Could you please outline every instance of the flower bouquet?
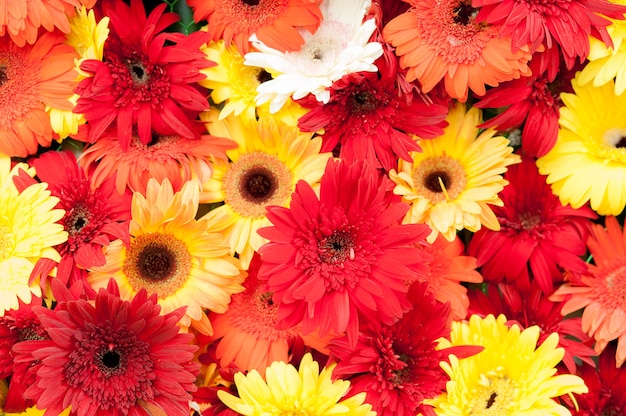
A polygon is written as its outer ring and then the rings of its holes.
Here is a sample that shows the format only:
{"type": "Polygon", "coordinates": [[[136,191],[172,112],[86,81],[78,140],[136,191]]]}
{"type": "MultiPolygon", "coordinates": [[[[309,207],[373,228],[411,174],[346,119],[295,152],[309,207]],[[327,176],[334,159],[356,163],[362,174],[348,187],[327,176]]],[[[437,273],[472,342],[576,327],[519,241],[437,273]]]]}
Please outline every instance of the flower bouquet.
{"type": "Polygon", "coordinates": [[[626,405],[626,236],[623,226],[626,191],[626,5],[623,0],[153,0],[0,0],[0,414],[5,415],[86,416],[340,415],[355,416],[625,415],[626,405]]]}

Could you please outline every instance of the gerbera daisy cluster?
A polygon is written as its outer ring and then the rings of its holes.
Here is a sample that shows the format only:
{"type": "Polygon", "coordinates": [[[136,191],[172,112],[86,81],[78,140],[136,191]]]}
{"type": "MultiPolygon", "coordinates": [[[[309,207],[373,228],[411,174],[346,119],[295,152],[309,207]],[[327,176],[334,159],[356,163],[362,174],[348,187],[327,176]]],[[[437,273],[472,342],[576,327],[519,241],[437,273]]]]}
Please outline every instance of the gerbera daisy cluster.
{"type": "Polygon", "coordinates": [[[356,416],[625,415],[626,411],[626,51],[626,2],[617,0],[0,0],[0,415],[93,416],[345,415],[356,416]]]}

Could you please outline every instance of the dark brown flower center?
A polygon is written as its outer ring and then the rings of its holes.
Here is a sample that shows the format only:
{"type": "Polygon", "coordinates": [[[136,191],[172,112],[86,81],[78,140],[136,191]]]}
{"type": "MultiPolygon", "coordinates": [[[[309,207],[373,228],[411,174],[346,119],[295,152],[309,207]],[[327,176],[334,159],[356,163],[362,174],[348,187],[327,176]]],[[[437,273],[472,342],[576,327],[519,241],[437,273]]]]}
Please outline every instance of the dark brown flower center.
{"type": "Polygon", "coordinates": [[[77,205],[76,207],[67,212],[65,220],[65,228],[68,233],[72,236],[79,234],[83,227],[89,224],[90,213],[88,209],[83,205],[77,205]]]}
{"type": "Polygon", "coordinates": [[[168,279],[173,273],[176,267],[176,261],[175,254],[170,251],[168,246],[156,243],[153,243],[145,246],[138,256],[138,263],[137,265],[142,276],[148,280],[159,281],[168,279]]]}
{"type": "Polygon", "coordinates": [[[320,260],[325,263],[330,264],[342,263],[349,258],[354,260],[354,248],[355,246],[354,239],[350,232],[344,231],[336,231],[332,234],[322,239],[318,243],[318,252],[320,260]]]}
{"type": "Polygon", "coordinates": [[[451,179],[447,172],[438,170],[430,173],[424,178],[424,186],[432,192],[436,193],[440,193],[450,188],[451,183],[451,179]]]}
{"type": "Polygon", "coordinates": [[[272,79],[272,78],[271,74],[263,69],[261,69],[257,74],[257,80],[259,83],[263,83],[272,79]]]}
{"type": "Polygon", "coordinates": [[[265,292],[261,294],[260,293],[259,299],[261,303],[268,307],[270,307],[274,305],[273,300],[273,292],[265,292]]]}
{"type": "Polygon", "coordinates": [[[1,87],[8,81],[8,77],[6,73],[6,67],[2,66],[0,66],[0,87],[1,87]]]}
{"type": "Polygon", "coordinates": [[[249,6],[257,6],[260,2],[260,0],[243,0],[243,3],[249,6]]]}
{"type": "Polygon", "coordinates": [[[368,91],[357,91],[350,96],[350,109],[351,113],[357,115],[369,113],[374,111],[377,107],[378,101],[375,95],[368,91]]]}
{"type": "Polygon", "coordinates": [[[46,339],[46,338],[39,334],[37,331],[30,327],[24,327],[26,328],[22,328],[18,329],[18,341],[42,340],[46,339]]]}
{"type": "Polygon", "coordinates": [[[466,26],[472,21],[476,14],[476,9],[472,8],[471,2],[462,1],[453,11],[453,18],[454,22],[460,25],[466,26]]]}
{"type": "Polygon", "coordinates": [[[626,148],[626,137],[621,137],[617,143],[616,143],[615,147],[618,148],[626,148]]]}
{"type": "Polygon", "coordinates": [[[497,395],[494,391],[490,396],[486,403],[486,404],[485,408],[487,409],[491,408],[494,404],[497,397],[497,395]]]}
{"type": "Polygon", "coordinates": [[[278,184],[275,174],[264,166],[255,166],[247,171],[243,176],[240,185],[240,192],[243,197],[251,202],[260,203],[270,199],[275,192],[278,184]]]}
{"type": "Polygon", "coordinates": [[[622,411],[619,407],[615,407],[615,406],[610,405],[602,409],[600,416],[624,416],[626,413],[622,411]]]}

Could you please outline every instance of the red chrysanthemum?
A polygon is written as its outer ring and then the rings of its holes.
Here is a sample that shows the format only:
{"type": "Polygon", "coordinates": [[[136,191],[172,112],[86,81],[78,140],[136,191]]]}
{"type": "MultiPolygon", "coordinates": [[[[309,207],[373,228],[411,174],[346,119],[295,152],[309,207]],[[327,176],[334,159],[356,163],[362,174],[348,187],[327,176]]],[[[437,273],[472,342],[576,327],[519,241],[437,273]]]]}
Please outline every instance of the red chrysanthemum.
{"type": "Polygon", "coordinates": [[[561,314],[562,304],[550,301],[537,285],[533,284],[530,290],[525,292],[513,285],[507,284],[488,284],[486,294],[479,290],[469,291],[470,303],[469,313],[482,316],[503,314],[509,319],[507,325],[517,324],[523,329],[537,324],[541,329],[538,343],[540,344],[553,332],[559,333],[559,346],[565,350],[563,361],[569,372],[576,373],[576,366],[575,357],[588,364],[595,365],[590,358],[597,355],[589,343],[590,338],[581,330],[581,317],[572,317],[564,318],[561,314]]]}
{"type": "Polygon", "coordinates": [[[80,82],[76,90],[80,97],[74,112],[83,113],[90,126],[89,141],[96,141],[112,123],[116,122],[118,134],[123,148],[127,148],[130,143],[134,125],[142,143],[146,144],[150,142],[153,130],[163,135],[176,134],[188,138],[198,138],[200,133],[194,121],[200,112],[209,108],[208,100],[196,83],[206,77],[199,71],[215,64],[207,60],[200,48],[209,39],[205,32],[199,31],[186,36],[180,33],[160,33],[177,21],[179,17],[174,13],[164,13],[166,4],[158,5],[147,18],[142,1],[132,0],[129,8],[122,0],[116,0],[105,5],[104,12],[110,19],[111,32],[104,45],[104,61],[86,60],[81,65],[82,70],[91,75],[80,82]]]}
{"type": "Polygon", "coordinates": [[[33,369],[37,376],[37,382],[28,387],[24,397],[35,400],[37,407],[57,415],[65,408],[71,405],[73,413],[82,416],[147,416],[157,411],[170,416],[189,416],[189,403],[199,367],[193,360],[196,347],[190,343],[194,335],[180,333],[177,323],[184,314],[183,308],[161,316],[156,295],[148,296],[145,290],[141,290],[131,301],[123,301],[119,296],[119,291],[113,279],[108,288],[99,290],[94,302],[81,299],[62,300],[53,311],[39,306],[34,307],[44,328],[51,339],[18,343],[14,348],[22,354],[20,361],[35,362],[33,369]]]}
{"type": "MultiPolygon", "coordinates": [[[[113,177],[96,187],[91,180],[78,165],[74,154],[69,151],[47,152],[29,162],[35,167],[39,181],[47,183],[52,195],[61,199],[56,207],[64,210],[65,214],[61,222],[68,233],[68,241],[55,247],[61,256],[61,260],[57,266],[56,278],[68,287],[77,281],[83,281],[86,276],[86,270],[94,266],[101,266],[105,264],[104,248],[113,240],[129,241],[129,231],[131,194],[117,194],[113,177]]],[[[49,274],[45,271],[40,273],[44,277],[49,274]]],[[[40,263],[37,267],[46,267],[40,263]]],[[[55,262],[49,261],[48,266],[55,262]]],[[[45,287],[44,280],[41,285],[45,287]]]]}
{"type": "MultiPolygon", "coordinates": [[[[417,414],[436,415],[431,407],[422,403],[424,399],[430,399],[444,392],[448,378],[439,365],[451,353],[450,349],[436,350],[437,340],[442,337],[449,337],[451,320],[449,305],[438,302],[429,294],[425,283],[416,283],[411,288],[407,297],[414,307],[402,316],[400,320],[391,325],[383,325],[378,321],[372,321],[363,325],[356,348],[351,348],[345,337],[331,341],[329,348],[332,355],[339,361],[333,373],[334,378],[350,379],[351,385],[348,395],[352,395],[362,392],[367,392],[366,402],[372,405],[378,416],[412,416],[417,414]]],[[[454,350],[455,355],[463,357],[478,352],[472,347],[465,348],[461,347],[454,350]]]]}
{"type": "Polygon", "coordinates": [[[0,318],[0,378],[4,379],[11,376],[8,391],[2,407],[3,411],[19,413],[34,405],[34,401],[25,399],[23,395],[27,387],[36,382],[36,375],[30,371],[30,365],[15,360],[18,353],[13,350],[13,346],[24,341],[49,339],[38,318],[32,309],[32,305],[41,305],[41,298],[33,297],[30,304],[25,304],[18,298],[19,308],[15,310],[10,310],[5,313],[4,317],[0,318]]]}
{"type": "Polygon", "coordinates": [[[559,125],[559,109],[562,105],[560,94],[564,92],[574,93],[570,82],[579,67],[569,70],[562,65],[557,77],[548,71],[541,71],[542,60],[539,55],[544,54],[537,52],[529,65],[532,71],[532,75],[503,83],[500,87],[488,90],[474,105],[479,108],[496,108],[508,106],[503,112],[481,124],[480,128],[489,128],[494,127],[500,130],[506,130],[523,127],[521,139],[521,144],[524,154],[533,157],[541,157],[548,153],[556,143],[559,125]]]}
{"type": "Polygon", "coordinates": [[[224,40],[227,46],[233,42],[242,55],[250,51],[249,39],[252,34],[256,35],[259,40],[269,47],[282,51],[298,51],[305,42],[300,29],[314,33],[323,18],[319,5],[322,0],[188,0],[188,4],[193,8],[195,21],[208,20],[207,29],[212,41],[224,40]]]}
{"type": "Polygon", "coordinates": [[[529,288],[531,279],[536,279],[540,288],[547,294],[554,292],[554,283],[562,281],[564,269],[580,273],[586,271],[586,265],[580,257],[586,253],[586,239],[590,230],[591,220],[597,216],[587,207],[575,209],[568,205],[564,206],[552,192],[544,177],[538,171],[533,159],[525,157],[520,164],[510,167],[504,178],[510,182],[499,195],[504,205],[493,209],[501,228],[500,232],[481,228],[473,237],[468,247],[468,254],[476,257],[483,277],[488,281],[499,282],[504,278],[522,288],[529,288]]]}
{"type": "Polygon", "coordinates": [[[615,360],[615,345],[610,343],[607,349],[598,357],[597,367],[583,366],[579,367],[578,375],[582,377],[589,389],[589,392],[585,394],[574,394],[576,405],[569,398],[564,397],[573,416],[620,416],[626,414],[626,367],[617,367],[615,360]]]}
{"type": "Polygon", "coordinates": [[[431,232],[425,224],[400,224],[408,209],[407,205],[396,200],[390,191],[393,186],[386,176],[379,175],[375,168],[366,162],[360,161],[352,163],[330,160],[321,181],[319,199],[310,185],[301,180],[297,185],[289,208],[270,207],[267,217],[275,226],[260,229],[258,234],[270,240],[259,251],[263,262],[259,271],[259,278],[267,280],[268,290],[274,293],[273,301],[278,303],[279,328],[289,328],[301,323],[304,335],[318,330],[321,337],[330,334],[339,335],[347,331],[348,340],[354,345],[357,339],[360,320],[378,320],[389,325],[411,306],[406,299],[407,283],[416,279],[424,272],[424,255],[415,246],[431,232]]]}
{"type": "Polygon", "coordinates": [[[340,157],[345,160],[366,160],[375,165],[381,165],[386,171],[397,167],[398,157],[410,162],[412,160],[409,152],[421,150],[416,141],[411,134],[426,138],[433,138],[441,135],[446,124],[447,107],[437,104],[428,104],[415,97],[400,97],[395,84],[395,72],[386,75],[383,67],[381,77],[378,73],[364,72],[349,74],[334,82],[330,89],[330,102],[323,104],[312,98],[299,101],[301,105],[311,110],[299,119],[298,125],[302,131],[313,132],[324,129],[322,152],[332,151],[340,144],[340,157]]]}
{"type": "Polygon", "coordinates": [[[572,66],[577,58],[582,62],[588,55],[590,46],[588,36],[594,36],[602,40],[608,45],[612,45],[610,37],[605,27],[611,23],[606,17],[623,20],[626,7],[611,2],[607,0],[575,0],[569,1],[549,0],[472,0],[472,6],[479,9],[476,21],[499,26],[499,32],[501,36],[511,38],[513,48],[517,49],[530,45],[530,53],[540,50],[541,44],[552,49],[554,41],[560,46],[568,66],[572,66]]]}

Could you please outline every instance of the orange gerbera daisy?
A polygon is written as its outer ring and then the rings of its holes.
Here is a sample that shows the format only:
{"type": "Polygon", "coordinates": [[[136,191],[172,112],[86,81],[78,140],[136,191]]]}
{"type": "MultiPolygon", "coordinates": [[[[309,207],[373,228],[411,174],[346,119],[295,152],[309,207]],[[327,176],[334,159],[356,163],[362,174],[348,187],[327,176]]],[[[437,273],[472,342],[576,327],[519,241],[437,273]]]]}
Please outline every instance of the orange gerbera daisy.
{"type": "Polygon", "coordinates": [[[305,42],[300,30],[304,29],[314,33],[323,18],[319,6],[322,0],[187,0],[188,4],[194,9],[194,21],[208,20],[208,25],[207,29],[213,41],[223,39],[228,46],[232,41],[242,55],[250,51],[249,39],[252,34],[256,34],[257,38],[269,47],[282,51],[298,51],[305,42]]]}
{"type": "MultiPolygon", "coordinates": [[[[73,106],[69,99],[73,94],[77,74],[74,68],[74,59],[78,57],[73,47],[64,44],[65,36],[57,32],[43,34],[35,44],[21,47],[5,38],[0,44],[0,152],[12,156],[25,157],[36,152],[39,144],[46,147],[51,144],[53,137],[49,114],[49,108],[72,110],[73,106]]],[[[0,0],[0,11],[4,2],[0,0]]]]}
{"type": "Polygon", "coordinates": [[[549,300],[556,301],[564,301],[561,312],[564,316],[584,308],[582,315],[582,329],[590,336],[594,337],[596,341],[594,348],[599,355],[610,341],[617,339],[616,362],[617,366],[621,366],[626,358],[626,236],[615,217],[610,216],[605,219],[606,230],[599,224],[592,225],[592,233],[587,242],[588,249],[593,257],[594,264],[588,264],[588,271],[579,278],[574,278],[570,275],[571,282],[565,284],[555,291],[549,300]]]}
{"type": "Polygon", "coordinates": [[[81,0],[36,0],[22,1],[0,0],[0,36],[4,36],[8,33],[10,37],[18,46],[23,47],[26,43],[33,44],[37,39],[39,28],[42,27],[49,32],[53,31],[56,27],[64,33],[70,33],[70,28],[69,17],[73,16],[76,8],[81,6],[81,0]]]}
{"type": "Polygon", "coordinates": [[[461,283],[481,283],[483,279],[480,273],[476,271],[477,261],[475,257],[463,255],[464,251],[464,246],[460,239],[456,238],[449,242],[443,235],[439,234],[433,243],[423,242],[419,244],[418,248],[431,255],[432,259],[428,264],[428,272],[425,278],[418,280],[428,282],[428,290],[433,294],[435,299],[442,303],[450,303],[452,320],[461,320],[466,318],[470,304],[466,287],[461,283]]]}
{"type": "Polygon", "coordinates": [[[501,38],[498,33],[498,27],[476,22],[476,9],[472,8],[470,0],[409,0],[412,8],[390,21],[383,30],[383,38],[397,48],[396,53],[400,58],[400,65],[407,70],[407,81],[419,80],[424,92],[430,92],[443,78],[446,92],[452,97],[465,102],[468,96],[468,88],[478,95],[485,95],[486,85],[495,86],[502,82],[518,78],[522,75],[529,76],[531,72],[527,64],[531,57],[528,46],[512,51],[510,38],[501,38]]]}

